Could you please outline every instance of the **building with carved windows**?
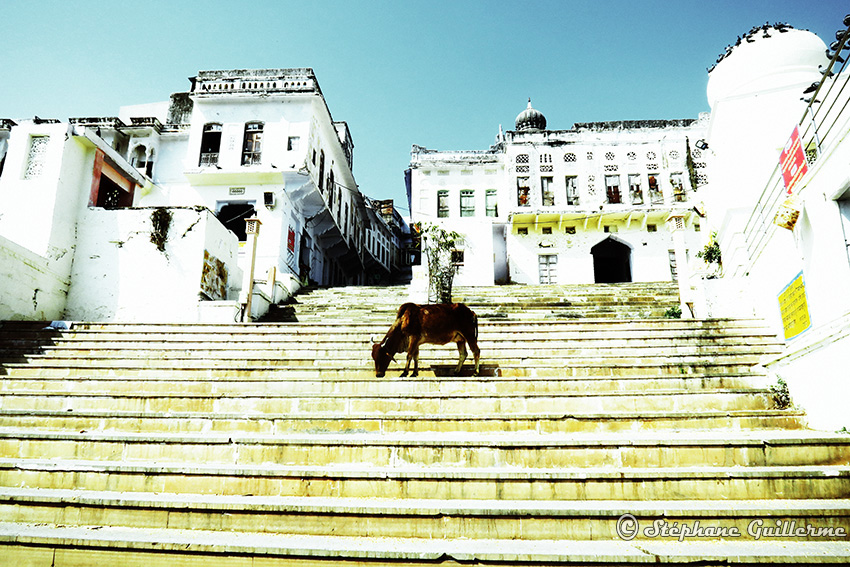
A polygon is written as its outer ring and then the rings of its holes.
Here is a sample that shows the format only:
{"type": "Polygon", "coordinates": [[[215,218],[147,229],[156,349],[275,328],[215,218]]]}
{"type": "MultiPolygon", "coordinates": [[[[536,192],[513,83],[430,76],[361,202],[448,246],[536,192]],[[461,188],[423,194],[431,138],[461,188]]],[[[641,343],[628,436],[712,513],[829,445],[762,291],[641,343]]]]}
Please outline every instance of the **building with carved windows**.
{"type": "Polygon", "coordinates": [[[705,136],[708,116],[683,120],[661,120],[577,123],[570,129],[548,129],[545,116],[529,104],[516,118],[514,130],[500,133],[495,144],[484,151],[434,151],[414,145],[407,175],[412,221],[432,223],[462,234],[455,255],[459,269],[455,281],[459,285],[586,283],[669,281],[678,278],[677,266],[703,246],[698,191],[707,181],[706,157],[697,146],[705,136]],[[682,240],[678,255],[674,233],[681,230],[682,240]]]}
{"type": "Polygon", "coordinates": [[[393,258],[391,229],[360,191],[353,175],[353,140],[346,122],[334,121],[312,69],[199,71],[188,92],[174,94],[164,102],[120,108],[118,116],[53,119],[4,120],[0,122],[0,258],[3,264],[4,295],[0,309],[0,318],[181,321],[242,319],[249,292],[254,317],[270,303],[280,302],[306,281],[322,285],[359,284],[390,276],[393,258]]]}

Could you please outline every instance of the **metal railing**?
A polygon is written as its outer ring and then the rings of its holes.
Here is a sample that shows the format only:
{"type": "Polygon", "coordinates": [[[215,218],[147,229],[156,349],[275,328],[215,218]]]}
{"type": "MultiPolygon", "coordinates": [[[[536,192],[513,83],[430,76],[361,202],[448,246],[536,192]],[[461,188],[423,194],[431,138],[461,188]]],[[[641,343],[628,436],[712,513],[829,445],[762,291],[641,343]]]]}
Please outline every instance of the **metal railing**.
{"type": "Polygon", "coordinates": [[[211,153],[201,153],[200,155],[199,166],[214,166],[218,164],[219,156],[219,152],[215,152],[211,153]]]}
{"type": "MultiPolygon", "coordinates": [[[[813,84],[803,92],[803,99],[808,104],[796,125],[799,129],[800,137],[809,171],[800,182],[801,186],[805,186],[805,180],[816,174],[815,167],[825,154],[829,154],[847,135],[846,129],[841,128],[850,118],[845,112],[850,102],[850,93],[845,93],[850,79],[844,72],[847,62],[840,55],[850,39],[850,21],[845,17],[846,30],[837,32],[837,40],[829,48],[834,51],[820,81],[813,84]],[[840,66],[837,76],[833,70],[840,66]]],[[[744,230],[748,264],[744,268],[745,273],[751,269],[779,227],[773,221],[788,196],[782,173],[781,165],[778,160],[746,223],[744,230]]]]}

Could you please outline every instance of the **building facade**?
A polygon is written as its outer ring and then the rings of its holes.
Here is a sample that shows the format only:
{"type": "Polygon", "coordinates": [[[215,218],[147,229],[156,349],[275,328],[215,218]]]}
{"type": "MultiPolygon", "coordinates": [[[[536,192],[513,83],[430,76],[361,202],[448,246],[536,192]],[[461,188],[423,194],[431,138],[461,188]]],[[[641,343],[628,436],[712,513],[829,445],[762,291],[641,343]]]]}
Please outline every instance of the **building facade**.
{"type": "Polygon", "coordinates": [[[0,126],[0,211],[27,211],[27,215],[7,214],[0,217],[5,276],[14,292],[0,313],[0,318],[198,320],[237,319],[250,291],[256,317],[266,305],[286,298],[304,283],[331,285],[368,283],[370,274],[391,274],[391,230],[358,188],[353,173],[354,144],[347,124],[333,120],[313,71],[309,69],[264,69],[260,70],[202,71],[192,79],[189,92],[172,94],[169,101],[121,108],[118,116],[75,118],[68,120],[4,120],[0,126]],[[29,277],[14,275],[13,261],[40,265],[29,277]],[[143,300],[153,294],[161,299],[154,306],[143,300]],[[48,287],[43,278],[57,280],[48,287]]]}
{"type": "Polygon", "coordinates": [[[699,189],[707,183],[706,157],[696,145],[705,136],[708,116],[684,120],[630,121],[576,124],[569,130],[548,130],[546,118],[529,104],[517,117],[514,130],[500,133],[495,144],[485,151],[434,151],[414,145],[408,174],[408,190],[413,221],[438,225],[464,235],[455,254],[459,268],[455,281],[460,285],[594,283],[669,281],[678,278],[678,264],[702,247],[699,189]],[[684,246],[678,259],[670,219],[679,217],[684,246]]]}

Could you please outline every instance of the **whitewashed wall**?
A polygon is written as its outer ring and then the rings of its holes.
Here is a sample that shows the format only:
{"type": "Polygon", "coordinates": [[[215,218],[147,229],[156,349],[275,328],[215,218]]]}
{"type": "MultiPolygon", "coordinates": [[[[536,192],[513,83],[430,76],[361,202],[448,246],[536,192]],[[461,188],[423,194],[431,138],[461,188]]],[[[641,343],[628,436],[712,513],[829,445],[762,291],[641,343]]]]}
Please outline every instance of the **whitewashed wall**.
{"type": "MultiPolygon", "coordinates": [[[[558,256],[557,271],[557,283],[562,284],[586,283],[595,281],[592,247],[611,237],[631,247],[631,275],[634,282],[672,281],[669,253],[673,248],[672,235],[662,223],[655,232],[637,229],[626,230],[620,227],[617,233],[606,233],[597,230],[587,231],[578,228],[575,234],[570,235],[554,226],[551,234],[544,234],[530,227],[528,236],[516,234],[516,229],[509,230],[507,241],[511,281],[524,284],[539,284],[538,256],[544,254],[554,254],[558,256]]],[[[693,256],[700,247],[701,236],[691,228],[687,229],[686,240],[693,256]]]]}
{"type": "Polygon", "coordinates": [[[0,320],[59,320],[64,318],[65,305],[69,284],[68,279],[50,269],[48,260],[0,236],[0,291],[0,320]]]}
{"type": "Polygon", "coordinates": [[[72,320],[154,322],[193,322],[198,320],[198,302],[205,250],[227,264],[230,287],[241,285],[241,274],[236,265],[237,238],[224,229],[207,209],[169,209],[173,214],[164,251],[160,251],[150,239],[152,229],[151,216],[153,208],[110,210],[92,208],[86,210],[80,219],[87,229],[79,233],[77,257],[72,274],[73,285],[68,297],[67,318],[72,320]]]}

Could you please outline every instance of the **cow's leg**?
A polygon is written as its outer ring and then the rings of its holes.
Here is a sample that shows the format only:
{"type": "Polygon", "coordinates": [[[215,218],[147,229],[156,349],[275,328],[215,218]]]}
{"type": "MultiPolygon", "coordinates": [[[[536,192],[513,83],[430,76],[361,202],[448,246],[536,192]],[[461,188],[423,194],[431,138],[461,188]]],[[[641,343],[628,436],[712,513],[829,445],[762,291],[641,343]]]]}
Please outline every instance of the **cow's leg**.
{"type": "Polygon", "coordinates": [[[408,353],[408,367],[412,358],[414,366],[411,377],[418,377],[418,369],[419,347],[418,341],[415,345],[411,344],[411,347],[408,353]]]}
{"type": "Polygon", "coordinates": [[[414,364],[414,368],[411,377],[415,377],[418,376],[418,364],[419,342],[415,340],[411,337],[409,340],[406,363],[404,370],[400,377],[406,377],[412,360],[414,364]]]}
{"type": "Polygon", "coordinates": [[[466,341],[462,339],[456,342],[459,354],[459,361],[457,366],[455,370],[455,374],[458,375],[462,368],[463,364],[467,357],[466,341]]]}
{"type": "Polygon", "coordinates": [[[472,352],[474,357],[474,374],[475,376],[479,375],[479,368],[480,350],[477,344],[477,339],[474,337],[468,337],[467,341],[472,352]]]}
{"type": "Polygon", "coordinates": [[[409,349],[406,359],[406,363],[403,371],[400,377],[405,377],[407,376],[411,360],[411,355],[409,349]]]}

